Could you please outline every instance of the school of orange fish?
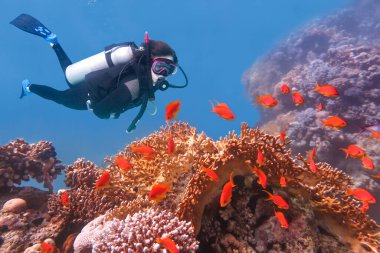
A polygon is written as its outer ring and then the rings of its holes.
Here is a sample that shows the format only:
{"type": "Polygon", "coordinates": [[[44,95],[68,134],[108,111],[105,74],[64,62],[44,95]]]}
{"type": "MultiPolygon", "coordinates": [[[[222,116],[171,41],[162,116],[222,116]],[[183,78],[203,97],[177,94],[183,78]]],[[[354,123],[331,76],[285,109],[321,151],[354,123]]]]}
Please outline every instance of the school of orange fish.
{"type": "MultiPolygon", "coordinates": [[[[256,162],[257,166],[253,164],[252,172],[256,174],[258,178],[257,182],[268,196],[267,201],[272,201],[275,206],[279,209],[289,209],[289,204],[280,196],[265,190],[267,186],[267,177],[265,173],[262,169],[265,165],[266,158],[262,151],[258,149],[256,162]]],[[[356,145],[352,144],[345,148],[339,148],[346,153],[346,158],[351,157],[356,159],[360,158],[364,168],[371,170],[375,169],[372,159],[367,156],[365,151],[356,145]]],[[[369,208],[369,204],[376,203],[376,199],[366,190],[361,188],[351,189],[347,186],[347,196],[351,196],[362,202],[361,212],[365,213],[369,208]]],[[[149,200],[159,202],[166,197],[167,193],[172,192],[169,185],[165,183],[160,183],[153,186],[148,196],[149,200]]],[[[218,102],[214,105],[210,100],[212,111],[225,120],[234,120],[235,116],[227,104],[218,102]]],[[[220,197],[220,206],[225,207],[231,202],[234,184],[232,173],[229,179],[224,185],[220,197]]],[[[181,102],[177,100],[170,103],[166,106],[166,110],[165,119],[167,124],[174,119],[178,118],[177,114],[180,110],[181,102]]],[[[317,83],[314,91],[326,97],[335,98],[339,96],[338,91],[333,86],[328,84],[320,85],[317,83]]],[[[140,155],[145,159],[154,159],[156,152],[154,149],[145,145],[131,147],[132,152],[140,155]]],[[[321,122],[323,127],[327,127],[340,129],[348,125],[346,122],[338,116],[331,116],[321,122]]],[[[265,94],[261,96],[257,95],[257,103],[267,108],[271,108],[277,106],[278,102],[274,97],[269,94],[265,94]]],[[[164,238],[160,237],[155,241],[171,253],[175,253],[179,252],[178,248],[174,241],[168,237],[164,238]]],[[[95,182],[95,190],[101,190],[110,186],[111,179],[109,171],[105,171],[95,182]]],[[[117,156],[114,161],[113,165],[119,167],[122,174],[134,168],[125,157],[117,156]]],[[[284,213],[274,208],[274,217],[276,217],[282,228],[287,229],[288,223],[284,213]]],[[[314,161],[316,154],[315,147],[309,152],[309,167],[312,173],[316,173],[318,169],[314,161]]],[[[202,166],[201,169],[212,181],[218,181],[219,178],[215,170],[202,166]]],[[[291,96],[295,106],[299,106],[305,102],[300,92],[292,92],[291,96]]],[[[169,155],[175,153],[175,141],[169,133],[167,151],[169,155]]],[[[61,196],[61,201],[64,206],[70,205],[70,199],[66,191],[61,196]]],[[[286,84],[281,85],[281,94],[290,94],[290,87],[286,84]]],[[[368,127],[368,129],[372,134],[371,138],[375,138],[380,141],[380,133],[368,127]]],[[[281,175],[279,183],[281,187],[286,188],[286,178],[281,175]]],[[[285,144],[286,133],[283,130],[279,135],[279,140],[285,144]]],[[[322,111],[324,107],[321,103],[316,106],[317,111],[322,111]]],[[[45,252],[50,252],[49,245],[44,244],[45,252]]],[[[380,173],[371,177],[380,178],[380,173]]]]}

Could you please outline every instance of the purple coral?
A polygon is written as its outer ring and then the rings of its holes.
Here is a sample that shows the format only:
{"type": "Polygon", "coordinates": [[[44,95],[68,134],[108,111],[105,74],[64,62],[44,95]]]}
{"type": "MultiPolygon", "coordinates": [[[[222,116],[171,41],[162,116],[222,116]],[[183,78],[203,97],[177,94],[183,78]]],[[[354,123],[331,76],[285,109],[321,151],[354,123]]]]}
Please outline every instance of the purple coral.
{"type": "Polygon", "coordinates": [[[343,168],[354,177],[356,186],[375,189],[380,187],[361,168],[360,160],[344,159],[344,153],[338,149],[352,144],[356,144],[366,150],[367,154],[375,162],[375,168],[380,166],[380,158],[379,153],[380,143],[369,139],[370,132],[361,132],[361,126],[380,123],[380,94],[379,90],[380,74],[380,14],[380,6],[378,1],[374,0],[358,1],[355,6],[311,23],[301,30],[293,34],[270,53],[252,66],[245,74],[243,78],[249,94],[268,92],[278,98],[280,104],[272,110],[263,111],[260,127],[269,133],[276,134],[285,129],[289,138],[295,140],[290,145],[294,154],[300,153],[304,154],[313,147],[317,148],[318,159],[325,161],[336,167],[343,168]],[[292,88],[301,92],[305,99],[305,103],[299,107],[295,107],[289,96],[280,94],[280,87],[281,83],[286,83],[292,88]],[[335,131],[328,129],[322,129],[321,119],[336,115],[347,121],[348,126],[340,131],[335,131]],[[340,94],[337,98],[326,98],[313,91],[316,82],[323,84],[328,83],[336,87],[340,94]],[[315,106],[320,103],[324,104],[325,110],[320,112],[315,111],[315,106]]]}
{"type": "Polygon", "coordinates": [[[144,212],[138,212],[132,215],[129,215],[123,220],[114,219],[106,224],[104,230],[100,233],[100,237],[95,241],[93,241],[93,252],[116,252],[159,252],[159,249],[163,249],[156,241],[157,237],[169,237],[175,242],[179,250],[184,253],[189,252],[195,252],[198,247],[198,243],[195,238],[194,230],[190,222],[181,221],[172,212],[152,209],[144,212]]]}

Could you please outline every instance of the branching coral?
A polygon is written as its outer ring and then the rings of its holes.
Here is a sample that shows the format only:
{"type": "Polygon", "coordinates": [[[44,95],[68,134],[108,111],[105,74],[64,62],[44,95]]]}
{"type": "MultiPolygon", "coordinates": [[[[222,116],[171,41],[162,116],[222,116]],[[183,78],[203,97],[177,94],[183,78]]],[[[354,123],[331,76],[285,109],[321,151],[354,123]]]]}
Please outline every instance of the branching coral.
{"type": "MultiPolygon", "coordinates": [[[[212,214],[219,213],[220,206],[217,200],[224,185],[232,174],[238,186],[234,190],[231,206],[220,210],[220,219],[225,220],[230,228],[236,222],[250,225],[244,229],[237,228],[220,239],[219,243],[243,252],[251,252],[250,249],[258,250],[265,243],[255,231],[262,233],[275,226],[277,233],[286,235],[275,237],[273,243],[281,248],[281,242],[276,242],[278,238],[296,240],[301,245],[307,243],[314,245],[319,240],[332,243],[334,240],[340,248],[349,246],[355,251],[359,248],[361,243],[378,250],[379,237],[377,233],[378,225],[366,215],[361,213],[358,201],[346,195],[346,186],[352,186],[352,179],[343,172],[324,163],[317,163],[317,173],[310,172],[308,161],[300,155],[292,158],[288,138],[285,143],[280,142],[277,137],[266,134],[257,129],[252,129],[243,123],[240,135],[231,133],[225,138],[215,142],[203,134],[197,134],[195,130],[184,123],[174,123],[147,137],[129,144],[124,151],[106,159],[107,168],[99,168],[91,163],[80,160],[67,168],[68,173],[66,181],[72,187],[68,191],[71,203],[64,207],[60,200],[60,195],[52,196],[49,209],[58,213],[69,222],[84,224],[105,213],[105,219],[117,225],[109,227],[115,235],[120,234],[126,218],[131,219],[134,215],[145,216],[151,212],[161,212],[174,213],[180,222],[190,221],[194,227],[195,235],[201,230],[216,234],[224,229],[216,230],[211,228],[214,224],[212,214]],[[286,215],[291,218],[290,227],[296,228],[297,236],[287,234],[281,230],[273,216],[273,209],[268,202],[262,201],[267,195],[261,191],[261,187],[255,182],[256,177],[251,168],[256,164],[258,149],[265,155],[265,163],[261,168],[268,177],[268,190],[280,195],[289,202],[290,208],[286,215]],[[162,202],[158,203],[146,200],[151,187],[157,183],[168,183],[172,190],[162,202]],[[94,184],[104,170],[109,170],[111,177],[110,186],[102,190],[94,190],[94,184]],[[156,150],[156,155],[152,160],[132,152],[132,146],[146,145],[156,150]],[[114,162],[116,156],[127,158],[133,168],[123,173],[114,162]],[[211,181],[209,177],[201,168],[203,166],[213,169],[219,176],[219,181],[211,181]],[[170,155],[166,152],[169,133],[176,143],[176,152],[170,155]],[[282,175],[287,179],[287,188],[280,188],[279,180],[282,175]],[[315,235],[320,227],[327,235],[308,237],[310,233],[315,235]],[[312,226],[304,226],[296,225],[301,221],[312,226]],[[312,222],[317,217],[318,222],[312,222]],[[302,232],[301,228],[308,229],[302,232]],[[338,243],[335,237],[340,238],[338,243]]],[[[307,248],[295,244],[287,243],[287,247],[297,247],[300,253],[307,248]]],[[[145,224],[134,225],[138,231],[146,231],[145,224]]],[[[127,243],[124,239],[115,242],[127,243]]],[[[101,247],[108,247],[104,242],[101,247]]]]}
{"type": "Polygon", "coordinates": [[[361,213],[357,201],[350,197],[346,196],[345,186],[352,186],[352,179],[344,173],[324,163],[317,163],[318,171],[314,174],[309,169],[309,164],[300,155],[295,159],[290,156],[290,152],[284,144],[278,142],[276,137],[265,134],[257,129],[250,129],[243,123],[240,137],[233,133],[226,138],[215,143],[218,150],[212,153],[205,153],[199,163],[214,168],[220,179],[218,182],[212,182],[200,169],[196,172],[189,183],[178,209],[177,213],[181,219],[191,220],[195,227],[197,234],[200,229],[204,207],[220,194],[220,190],[230,174],[246,176],[252,174],[251,167],[256,162],[258,149],[264,153],[267,161],[263,168],[268,177],[268,183],[275,190],[279,188],[279,176],[284,176],[288,181],[288,186],[285,191],[289,194],[289,198],[298,198],[309,199],[316,212],[322,212],[324,216],[333,217],[341,222],[335,226],[345,227],[349,238],[349,242],[356,251],[361,243],[366,243],[380,251],[379,237],[373,235],[378,230],[378,225],[366,215],[361,213]]]}
{"type": "Polygon", "coordinates": [[[65,166],[59,164],[60,162],[56,157],[56,153],[54,148],[50,142],[43,141],[33,144],[29,144],[20,138],[5,145],[0,147],[0,189],[7,189],[11,188],[16,184],[21,184],[21,181],[27,181],[31,178],[35,178],[39,183],[44,182],[44,187],[48,188],[51,192],[53,189],[52,182],[65,166]]]}
{"type": "Polygon", "coordinates": [[[156,252],[160,249],[164,249],[156,242],[156,238],[161,237],[169,237],[175,242],[180,252],[188,253],[195,252],[198,246],[198,243],[195,239],[193,227],[190,222],[180,221],[172,212],[165,210],[161,210],[151,209],[147,211],[140,211],[132,215],[128,215],[124,220],[115,219],[107,223],[97,239],[98,240],[93,241],[93,252],[156,252]]]}

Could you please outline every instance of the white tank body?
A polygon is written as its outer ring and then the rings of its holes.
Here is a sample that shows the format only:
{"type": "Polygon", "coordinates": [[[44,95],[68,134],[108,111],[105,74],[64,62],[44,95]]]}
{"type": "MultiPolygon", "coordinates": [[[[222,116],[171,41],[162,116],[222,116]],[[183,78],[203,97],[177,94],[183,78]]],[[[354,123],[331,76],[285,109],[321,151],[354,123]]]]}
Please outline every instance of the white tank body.
{"type": "MultiPolygon", "coordinates": [[[[84,81],[87,74],[95,71],[109,68],[108,64],[106,60],[106,50],[97,54],[72,64],[66,68],[65,74],[67,79],[70,84],[74,85],[84,81]]],[[[116,66],[118,65],[125,64],[133,58],[133,54],[132,50],[130,46],[118,46],[109,50],[111,58],[112,63],[116,66]]]]}

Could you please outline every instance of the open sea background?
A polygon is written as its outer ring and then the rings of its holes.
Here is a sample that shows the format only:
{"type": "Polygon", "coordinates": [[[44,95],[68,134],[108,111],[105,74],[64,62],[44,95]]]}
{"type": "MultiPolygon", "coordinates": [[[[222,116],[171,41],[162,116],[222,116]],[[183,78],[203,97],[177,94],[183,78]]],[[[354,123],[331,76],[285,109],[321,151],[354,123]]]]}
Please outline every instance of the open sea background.
{"type": "MultiPolygon", "coordinates": [[[[352,0],[249,0],[233,1],[229,0],[211,1],[194,0],[190,1],[158,0],[154,1],[142,0],[138,1],[122,0],[67,0],[63,1],[29,0],[0,1],[0,45],[1,49],[0,66],[1,91],[0,96],[0,145],[4,145],[17,138],[22,138],[31,143],[43,140],[51,141],[56,149],[57,157],[66,165],[73,163],[78,158],[83,157],[101,166],[105,157],[116,153],[132,141],[150,134],[165,124],[165,107],[169,102],[179,99],[182,104],[178,119],[186,122],[215,139],[225,136],[231,130],[239,130],[242,121],[247,122],[251,126],[255,126],[260,116],[257,110],[253,107],[241,81],[242,74],[259,58],[264,55],[280,41],[315,18],[322,17],[352,3],[352,0]],[[48,85],[61,90],[68,88],[63,74],[53,51],[44,39],[24,32],[8,23],[22,13],[27,13],[37,18],[57,35],[62,46],[73,62],[89,57],[101,51],[108,45],[132,40],[138,45],[144,40],[144,31],[148,31],[151,39],[165,41],[175,49],[181,64],[189,78],[189,86],[184,89],[170,89],[164,92],[158,91],[156,95],[157,114],[152,117],[146,112],[133,134],[126,134],[125,130],[138,112],[138,107],[121,115],[119,119],[101,120],[89,111],[75,111],[41,98],[33,94],[20,100],[21,81],[27,77],[33,83],[48,85]],[[236,121],[224,121],[211,112],[210,100],[227,103],[236,116],[236,121]]],[[[62,174],[54,183],[54,191],[64,187],[62,174]]],[[[183,81],[179,71],[176,76],[168,80],[181,85],[183,81]]],[[[32,180],[22,185],[41,186],[32,180]]]]}

